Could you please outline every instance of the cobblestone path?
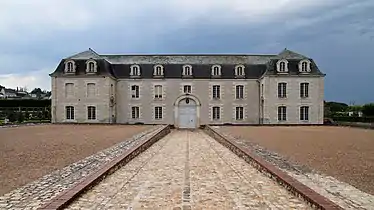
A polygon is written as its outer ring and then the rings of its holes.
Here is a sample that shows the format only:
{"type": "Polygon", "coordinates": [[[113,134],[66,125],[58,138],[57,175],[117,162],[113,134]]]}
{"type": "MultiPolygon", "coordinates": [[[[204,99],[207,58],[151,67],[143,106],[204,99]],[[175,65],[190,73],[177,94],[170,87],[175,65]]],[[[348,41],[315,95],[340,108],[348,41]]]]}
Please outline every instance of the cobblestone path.
{"type": "Polygon", "coordinates": [[[268,178],[207,135],[201,131],[178,131],[174,130],[132,161],[105,179],[100,183],[84,194],[71,204],[67,209],[198,209],[311,209],[308,205],[268,178]]]}

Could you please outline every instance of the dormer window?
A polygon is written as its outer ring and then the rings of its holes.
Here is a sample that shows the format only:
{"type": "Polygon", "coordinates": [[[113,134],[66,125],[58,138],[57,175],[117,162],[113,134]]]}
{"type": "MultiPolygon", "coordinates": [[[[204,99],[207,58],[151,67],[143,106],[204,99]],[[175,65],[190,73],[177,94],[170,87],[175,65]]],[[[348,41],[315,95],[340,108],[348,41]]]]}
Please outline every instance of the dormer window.
{"type": "Polygon", "coordinates": [[[74,73],[75,71],[75,62],[73,61],[67,61],[65,64],[65,72],[68,73],[74,73]]]}
{"type": "Polygon", "coordinates": [[[280,60],[279,62],[278,60],[277,67],[277,71],[280,73],[287,73],[288,71],[288,61],[286,60],[280,60]]]}
{"type": "Polygon", "coordinates": [[[164,74],[164,70],[162,65],[157,65],[155,66],[154,67],[154,71],[153,75],[156,76],[163,76],[164,74]]]}
{"type": "Polygon", "coordinates": [[[242,65],[237,65],[235,68],[235,76],[240,77],[246,76],[245,75],[245,73],[244,68],[246,68],[242,65]]]}
{"type": "Polygon", "coordinates": [[[307,73],[311,71],[311,67],[310,69],[311,62],[308,60],[302,60],[301,62],[300,60],[299,67],[299,72],[303,73],[307,73]]]}
{"type": "Polygon", "coordinates": [[[86,62],[86,72],[89,73],[96,73],[97,71],[97,63],[95,61],[91,60],[90,60],[86,62]]]}
{"type": "Polygon", "coordinates": [[[184,65],[183,67],[182,76],[192,76],[192,66],[190,65],[184,65]]]}
{"type": "Polygon", "coordinates": [[[214,76],[221,76],[221,66],[217,65],[213,65],[211,71],[212,69],[211,75],[214,76]]]}
{"type": "Polygon", "coordinates": [[[130,76],[135,77],[140,76],[140,66],[138,65],[133,65],[131,66],[130,67],[130,76]]]}

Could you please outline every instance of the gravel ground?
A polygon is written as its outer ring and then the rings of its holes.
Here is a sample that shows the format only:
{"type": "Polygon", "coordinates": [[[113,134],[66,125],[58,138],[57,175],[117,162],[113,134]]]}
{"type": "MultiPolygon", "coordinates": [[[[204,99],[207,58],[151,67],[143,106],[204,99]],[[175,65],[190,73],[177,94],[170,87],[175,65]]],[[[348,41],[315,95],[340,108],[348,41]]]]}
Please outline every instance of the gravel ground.
{"type": "Polygon", "coordinates": [[[263,147],[280,154],[291,162],[300,165],[304,165],[324,174],[334,177],[341,181],[348,183],[363,191],[374,195],[374,130],[367,130],[355,128],[341,127],[260,127],[224,126],[219,129],[229,133],[236,138],[245,139],[250,143],[258,144],[263,147]]]}
{"type": "Polygon", "coordinates": [[[111,125],[39,125],[35,126],[26,126],[6,128],[0,128],[0,196],[14,189],[22,186],[56,170],[61,169],[70,164],[75,162],[122,141],[138,133],[151,128],[153,126],[111,125]]]}

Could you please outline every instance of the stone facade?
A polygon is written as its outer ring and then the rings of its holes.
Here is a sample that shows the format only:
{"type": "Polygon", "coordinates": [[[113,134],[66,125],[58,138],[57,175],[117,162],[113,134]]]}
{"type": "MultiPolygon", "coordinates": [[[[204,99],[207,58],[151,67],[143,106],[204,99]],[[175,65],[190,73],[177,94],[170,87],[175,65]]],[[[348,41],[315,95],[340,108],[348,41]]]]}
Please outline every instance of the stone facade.
{"type": "Polygon", "coordinates": [[[302,55],[286,50],[276,55],[141,55],[100,55],[90,49],[89,50],[62,60],[54,73],[50,74],[52,81],[52,122],[57,123],[64,122],[87,123],[117,123],[172,124],[178,127],[183,127],[191,124],[195,127],[206,124],[323,124],[324,74],[320,72],[313,60],[302,55]],[[184,110],[185,114],[192,113],[196,116],[181,116],[181,101],[193,101],[196,106],[184,110]],[[285,92],[285,97],[279,97],[279,83],[286,83],[285,92]],[[307,83],[307,89],[303,89],[305,97],[301,97],[301,83],[307,83]],[[279,106],[286,106],[286,113],[280,114],[279,106]]]}

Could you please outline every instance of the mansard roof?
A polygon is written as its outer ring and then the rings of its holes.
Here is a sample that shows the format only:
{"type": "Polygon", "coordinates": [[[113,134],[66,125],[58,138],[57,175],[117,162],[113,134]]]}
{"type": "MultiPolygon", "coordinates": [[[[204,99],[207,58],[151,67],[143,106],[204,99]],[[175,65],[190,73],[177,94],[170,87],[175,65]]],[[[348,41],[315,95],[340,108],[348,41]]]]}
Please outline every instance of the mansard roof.
{"type": "Polygon", "coordinates": [[[313,60],[305,56],[286,49],[278,54],[259,55],[253,54],[145,54],[107,55],[98,54],[90,48],[88,50],[63,59],[54,72],[49,75],[54,76],[64,76],[64,65],[65,61],[71,60],[75,62],[76,66],[76,75],[86,75],[85,70],[85,62],[91,59],[96,60],[98,64],[97,75],[105,75],[112,76],[116,78],[129,78],[130,66],[136,64],[140,66],[141,72],[141,78],[153,78],[153,66],[159,64],[164,65],[164,78],[182,78],[182,66],[187,64],[192,66],[193,72],[193,78],[199,79],[207,78],[211,78],[211,69],[212,65],[220,65],[222,74],[219,78],[226,79],[235,78],[234,71],[236,65],[245,65],[245,78],[254,79],[259,78],[265,74],[267,75],[276,74],[275,70],[276,62],[281,59],[285,59],[289,60],[290,70],[290,74],[296,74],[298,62],[305,59],[311,60],[313,68],[311,73],[322,74],[318,69],[313,60]]]}

